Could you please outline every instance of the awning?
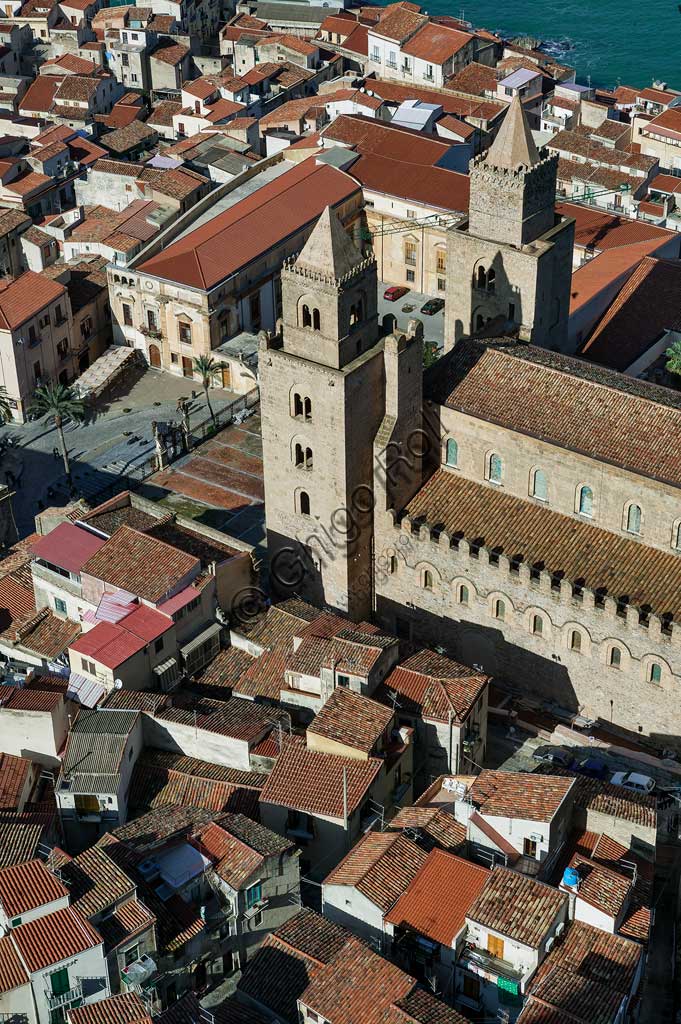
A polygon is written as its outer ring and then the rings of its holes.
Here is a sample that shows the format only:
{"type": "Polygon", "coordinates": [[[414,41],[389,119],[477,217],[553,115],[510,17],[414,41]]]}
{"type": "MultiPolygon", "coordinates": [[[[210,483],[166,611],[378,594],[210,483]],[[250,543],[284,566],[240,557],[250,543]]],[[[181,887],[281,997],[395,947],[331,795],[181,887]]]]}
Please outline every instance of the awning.
{"type": "Polygon", "coordinates": [[[93,708],[103,699],[106,694],[105,687],[78,673],[71,672],[66,695],[67,699],[78,701],[82,705],[89,708],[93,708]]]}
{"type": "Polygon", "coordinates": [[[180,648],[180,652],[183,658],[188,657],[191,653],[199,648],[205,643],[211,639],[220,635],[222,627],[219,623],[215,623],[203,631],[187,644],[180,648]]]}
{"type": "Polygon", "coordinates": [[[77,383],[77,390],[82,398],[91,396],[95,397],[102,393],[119,375],[128,363],[136,362],[140,357],[136,349],[125,346],[118,346],[114,345],[109,348],[87,369],[79,376],[77,383]]]}
{"type": "Polygon", "coordinates": [[[175,682],[179,681],[179,667],[176,658],[171,658],[154,667],[153,671],[157,678],[162,689],[166,690],[171,688],[175,682]]]}

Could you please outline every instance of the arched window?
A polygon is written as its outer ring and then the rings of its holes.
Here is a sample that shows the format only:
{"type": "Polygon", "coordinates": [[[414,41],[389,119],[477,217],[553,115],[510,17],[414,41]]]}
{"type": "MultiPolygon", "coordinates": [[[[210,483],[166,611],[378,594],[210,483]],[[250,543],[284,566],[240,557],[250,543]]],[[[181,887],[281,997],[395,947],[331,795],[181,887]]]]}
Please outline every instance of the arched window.
{"type": "Polygon", "coordinates": [[[621,651],[617,646],[613,646],[610,651],[609,658],[609,666],[616,668],[620,668],[621,664],[621,651]]]}
{"type": "Polygon", "coordinates": [[[641,507],[635,504],[632,504],[628,507],[626,519],[626,531],[633,534],[640,534],[641,528],[641,507]]]}
{"type": "Polygon", "coordinates": [[[590,487],[586,486],[582,486],[579,491],[578,508],[579,513],[585,516],[591,517],[593,513],[593,493],[590,487]]]}
{"type": "Polygon", "coordinates": [[[304,400],[304,419],[308,421],[312,419],[311,404],[311,400],[308,396],[304,400]]]}
{"type": "Polygon", "coordinates": [[[309,307],[305,304],[302,308],[302,327],[309,327],[312,325],[312,321],[309,307]]]}
{"type": "Polygon", "coordinates": [[[463,584],[458,586],[457,597],[458,603],[467,606],[469,603],[469,590],[467,586],[463,584]]]}
{"type": "Polygon", "coordinates": [[[531,494],[537,499],[543,501],[548,501],[548,483],[546,475],[543,470],[538,468],[533,471],[532,478],[531,494]]]}
{"type": "Polygon", "coordinates": [[[456,467],[458,463],[458,445],[455,439],[447,439],[446,448],[446,464],[449,466],[456,467]]]}
{"type": "Polygon", "coordinates": [[[485,324],[484,318],[482,314],[478,314],[476,318],[476,328],[475,326],[476,331],[481,330],[484,326],[484,322],[485,324]]]}
{"type": "Polygon", "coordinates": [[[479,266],[477,272],[476,284],[478,289],[485,290],[487,282],[487,277],[486,272],[483,266],[479,266]]]}
{"type": "Polygon", "coordinates": [[[681,522],[675,524],[673,528],[672,541],[672,547],[677,550],[681,550],[681,522]]]}
{"type": "Polygon", "coordinates": [[[320,313],[319,309],[314,308],[312,315],[312,325],[314,330],[319,331],[320,329],[320,313]]]}
{"type": "Polygon", "coordinates": [[[541,616],[537,614],[533,614],[531,621],[531,630],[534,635],[541,636],[543,633],[543,620],[541,616]]]}
{"type": "Polygon", "coordinates": [[[350,316],[349,320],[350,326],[355,325],[359,320],[358,312],[356,305],[352,305],[350,309],[350,316]]]}
{"type": "Polygon", "coordinates": [[[582,638],[581,633],[577,630],[573,630],[570,635],[570,649],[575,652],[580,653],[582,648],[582,638]]]}
{"type": "Polygon", "coordinates": [[[502,599],[497,599],[494,603],[493,614],[496,619],[504,621],[505,617],[505,603],[502,599]]]}
{"type": "Polygon", "coordinates": [[[495,289],[495,270],[491,267],[487,274],[487,289],[489,293],[494,293],[495,289]]]}
{"type": "Polygon", "coordinates": [[[310,471],[313,467],[313,456],[311,448],[307,447],[305,450],[305,468],[310,471]]]}
{"type": "Polygon", "coordinates": [[[299,501],[300,513],[304,515],[310,515],[310,499],[309,494],[305,491],[301,491],[299,494],[299,501]]]}
{"type": "Polygon", "coordinates": [[[422,585],[423,589],[433,590],[433,576],[431,570],[424,570],[422,578],[422,585]]]}
{"type": "Polygon", "coordinates": [[[295,466],[299,467],[303,465],[304,460],[302,444],[296,442],[294,450],[294,462],[295,466]]]}
{"type": "Polygon", "coordinates": [[[389,570],[390,574],[396,574],[398,566],[398,561],[396,555],[391,555],[389,561],[389,570]]]}
{"type": "Polygon", "coordinates": [[[294,417],[303,417],[303,401],[299,393],[294,393],[293,400],[293,413],[294,417]]]}
{"type": "Polygon", "coordinates": [[[651,662],[648,667],[647,677],[649,682],[660,685],[662,676],[662,668],[660,664],[656,662],[651,662]]]}
{"type": "Polygon", "coordinates": [[[501,483],[503,471],[503,463],[501,458],[497,453],[493,453],[489,456],[488,469],[488,480],[495,483],[501,483]]]}

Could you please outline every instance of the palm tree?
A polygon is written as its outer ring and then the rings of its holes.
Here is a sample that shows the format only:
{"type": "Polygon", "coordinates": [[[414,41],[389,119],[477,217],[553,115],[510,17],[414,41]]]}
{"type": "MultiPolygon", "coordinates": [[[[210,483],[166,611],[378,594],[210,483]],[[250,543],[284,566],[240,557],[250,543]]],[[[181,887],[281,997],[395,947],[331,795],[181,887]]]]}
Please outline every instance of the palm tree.
{"type": "Polygon", "coordinates": [[[666,351],[665,355],[667,356],[666,370],[673,374],[681,376],[681,339],[674,342],[666,351]]]}
{"type": "Polygon", "coordinates": [[[67,479],[71,481],[71,473],[68,452],[63,431],[63,425],[65,421],[77,421],[82,419],[84,414],[84,404],[71,387],[58,383],[51,383],[36,388],[30,411],[38,417],[45,415],[52,421],[57,429],[64,466],[67,479]]]}
{"type": "Polygon", "coordinates": [[[218,376],[226,365],[224,362],[219,362],[209,355],[201,355],[193,358],[193,369],[194,373],[199,375],[205,393],[208,409],[214,426],[216,422],[215,414],[210,401],[209,393],[209,389],[216,376],[218,376]]]}
{"type": "Polygon", "coordinates": [[[10,404],[10,400],[6,389],[4,386],[0,386],[0,423],[3,424],[10,422],[13,418],[12,413],[12,408],[10,404]]]}

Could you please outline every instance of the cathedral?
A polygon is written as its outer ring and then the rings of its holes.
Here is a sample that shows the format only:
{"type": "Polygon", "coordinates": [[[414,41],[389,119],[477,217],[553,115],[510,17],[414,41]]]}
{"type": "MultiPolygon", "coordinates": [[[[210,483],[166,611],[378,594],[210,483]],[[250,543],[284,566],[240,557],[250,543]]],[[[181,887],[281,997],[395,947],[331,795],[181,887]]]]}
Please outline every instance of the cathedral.
{"type": "Polygon", "coordinates": [[[337,211],[326,209],[302,251],[282,271],[283,323],[276,335],[261,342],[260,363],[265,497],[271,589],[339,610],[354,620],[371,619],[402,638],[445,647],[458,658],[525,692],[654,738],[662,746],[680,745],[681,723],[676,692],[681,676],[681,509],[679,505],[681,402],[677,394],[561,354],[566,337],[574,223],[554,214],[556,162],[537,153],[520,104],[514,102],[490,151],[471,165],[470,219],[449,231],[446,344],[444,356],[424,373],[422,324],[411,320],[404,333],[377,319],[375,260],[356,249],[337,211]]]}

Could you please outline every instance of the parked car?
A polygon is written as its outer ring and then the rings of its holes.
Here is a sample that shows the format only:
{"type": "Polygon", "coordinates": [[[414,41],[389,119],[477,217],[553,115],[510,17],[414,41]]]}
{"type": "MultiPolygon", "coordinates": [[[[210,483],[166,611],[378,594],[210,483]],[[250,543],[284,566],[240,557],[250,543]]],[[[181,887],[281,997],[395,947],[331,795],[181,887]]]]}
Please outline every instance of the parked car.
{"type": "Polygon", "coordinates": [[[537,761],[541,763],[554,764],[566,768],[570,767],[572,759],[569,754],[560,749],[547,746],[539,746],[532,754],[533,760],[537,761]]]}
{"type": "Polygon", "coordinates": [[[611,778],[611,783],[635,792],[646,794],[652,793],[656,786],[655,780],[644,774],[633,772],[624,772],[620,771],[614,773],[611,778]]]}
{"type": "Polygon", "coordinates": [[[587,756],[580,759],[573,761],[571,767],[573,771],[590,778],[605,780],[608,774],[608,766],[606,762],[600,758],[591,756],[587,756]]]}
{"type": "Polygon", "coordinates": [[[445,303],[444,299],[438,298],[434,298],[427,300],[421,308],[421,313],[428,315],[434,315],[444,309],[445,303]]]}
{"type": "Polygon", "coordinates": [[[397,301],[409,292],[409,288],[402,286],[389,286],[384,293],[384,299],[392,302],[397,301]]]}

